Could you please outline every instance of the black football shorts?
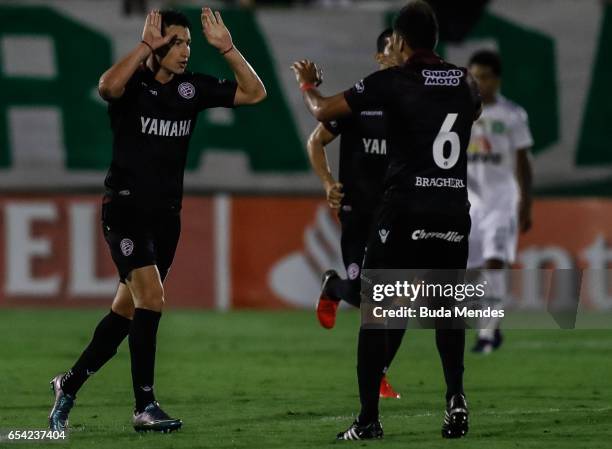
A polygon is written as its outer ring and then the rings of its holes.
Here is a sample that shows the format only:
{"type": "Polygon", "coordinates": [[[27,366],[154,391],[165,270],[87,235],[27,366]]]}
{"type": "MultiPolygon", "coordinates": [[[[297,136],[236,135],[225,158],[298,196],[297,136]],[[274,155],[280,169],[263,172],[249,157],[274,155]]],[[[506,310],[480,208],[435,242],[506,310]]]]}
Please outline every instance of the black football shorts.
{"type": "Polygon", "coordinates": [[[406,207],[401,203],[385,202],[378,212],[371,229],[363,269],[466,269],[468,253],[468,241],[471,225],[469,213],[448,215],[441,211],[437,213],[419,213],[406,207]]]}
{"type": "Polygon", "coordinates": [[[132,270],[146,266],[153,265],[157,266],[162,281],[166,278],[174,257],[180,234],[181,224],[179,211],[166,209],[153,211],[140,209],[134,206],[132,202],[119,198],[111,198],[105,197],[102,207],[102,220],[103,234],[110,250],[113,261],[117,268],[121,283],[125,282],[132,270]]]}

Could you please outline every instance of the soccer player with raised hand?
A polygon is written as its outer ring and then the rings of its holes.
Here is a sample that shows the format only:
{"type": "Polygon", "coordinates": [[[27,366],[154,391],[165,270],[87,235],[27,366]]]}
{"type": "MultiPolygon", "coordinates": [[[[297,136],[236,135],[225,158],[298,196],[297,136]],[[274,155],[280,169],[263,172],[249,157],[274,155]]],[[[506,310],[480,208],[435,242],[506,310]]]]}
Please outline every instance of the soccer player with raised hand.
{"type": "Polygon", "coordinates": [[[71,369],[53,378],[51,385],[56,398],[49,416],[50,429],[60,431],[67,428],[69,415],[79,390],[86,380],[114,356],[120,343],[129,336],[132,378],[135,401],[133,424],[135,430],[168,432],[181,428],[182,420],[171,417],[161,409],[154,391],[154,375],[157,331],[165,300],[164,281],[172,263],[180,233],[180,214],[183,192],[183,178],[189,142],[199,113],[205,109],[258,103],[266,97],[266,89],[256,73],[236,48],[220,14],[204,7],[201,17],[204,37],[224,58],[234,73],[235,82],[185,70],[190,56],[191,27],[186,16],[176,10],[151,11],[146,18],[141,41],[130,53],[106,71],[99,80],[99,94],[107,102],[113,136],[112,160],[106,179],[102,210],[102,229],[119,275],[119,285],[109,313],[97,325],[91,341],[71,369]]]}
{"type": "MultiPolygon", "coordinates": [[[[383,110],[388,120],[387,130],[389,166],[386,173],[384,197],[368,242],[363,269],[394,269],[461,270],[466,268],[470,227],[469,206],[467,190],[467,151],[472,124],[480,115],[481,105],[477,87],[465,68],[459,68],[445,61],[434,52],[438,37],[438,24],[434,12],[425,1],[415,0],[403,7],[394,20],[392,46],[400,66],[373,73],[344,92],[326,98],[317,89],[318,69],[314,63],[303,59],[292,66],[309,112],[319,121],[330,121],[362,111],[383,110]],[[451,231],[462,238],[452,240],[418,237],[422,235],[442,235],[451,231]]],[[[362,328],[359,332],[357,373],[361,406],[359,416],[349,428],[337,435],[339,440],[353,440],[383,438],[383,430],[379,420],[379,387],[386,359],[385,346],[392,333],[385,329],[362,328]]],[[[468,410],[463,388],[465,329],[436,329],[436,344],[441,360],[447,388],[442,434],[443,438],[460,438],[468,433],[468,410]]]]}
{"type": "MultiPolygon", "coordinates": [[[[361,288],[360,273],[370,229],[382,196],[384,175],[388,166],[385,116],[382,110],[365,111],[330,122],[318,124],[309,137],[307,147],[311,165],[323,184],[329,206],[337,211],[341,226],[341,246],[342,256],[347,275],[347,279],[342,279],[335,270],[327,270],[323,275],[322,287],[316,310],[318,320],[322,327],[329,329],[334,328],[339,302],[343,300],[356,307],[360,307],[360,292],[361,288]],[[326,147],[339,136],[340,138],[339,175],[337,181],[330,171],[326,156],[326,147]]],[[[375,59],[381,70],[394,66],[395,62],[389,55],[392,31],[389,27],[378,36],[375,59]]],[[[387,379],[386,373],[402,338],[396,338],[397,345],[387,348],[388,360],[380,386],[380,396],[386,398],[400,398],[387,379]]]]}

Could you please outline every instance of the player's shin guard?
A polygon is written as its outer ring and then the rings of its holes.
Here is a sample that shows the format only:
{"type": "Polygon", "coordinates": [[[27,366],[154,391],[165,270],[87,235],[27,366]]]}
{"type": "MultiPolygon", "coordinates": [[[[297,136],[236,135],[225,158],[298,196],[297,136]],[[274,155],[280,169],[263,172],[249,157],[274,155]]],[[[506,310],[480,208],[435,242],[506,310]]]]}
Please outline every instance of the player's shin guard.
{"type": "Polygon", "coordinates": [[[129,342],[131,358],[131,367],[134,393],[136,402],[136,412],[142,412],[148,404],[153,403],[155,400],[153,389],[156,345],[156,337],[161,313],[136,307],[129,336],[129,342]]]}
{"type": "Polygon", "coordinates": [[[62,391],[68,395],[75,396],[88,377],[96,372],[108,361],[115,355],[119,346],[128,334],[130,328],[131,320],[116,313],[111,310],[98,324],[95,330],[91,341],[74,365],[66,374],[62,376],[60,386],[62,391]]]}
{"type": "Polygon", "coordinates": [[[436,329],[436,344],[441,360],[447,387],[446,400],[449,401],[455,394],[463,394],[464,351],[465,351],[465,329],[436,329]]]}

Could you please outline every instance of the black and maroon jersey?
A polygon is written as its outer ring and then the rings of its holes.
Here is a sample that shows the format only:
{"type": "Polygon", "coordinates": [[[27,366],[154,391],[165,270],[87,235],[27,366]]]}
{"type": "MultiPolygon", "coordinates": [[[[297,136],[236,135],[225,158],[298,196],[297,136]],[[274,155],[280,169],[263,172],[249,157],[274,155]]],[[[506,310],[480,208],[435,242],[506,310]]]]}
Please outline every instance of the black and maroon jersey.
{"type": "Polygon", "coordinates": [[[342,200],[343,208],[362,210],[371,210],[377,207],[380,202],[383,190],[383,181],[388,163],[387,157],[386,124],[383,110],[374,110],[370,111],[364,111],[323,124],[333,135],[340,135],[339,180],[343,185],[344,196],[342,200]]]}
{"type": "Polygon", "coordinates": [[[137,205],[147,208],[179,207],[182,199],[184,171],[189,142],[196,124],[198,113],[204,109],[216,107],[233,107],[237,84],[233,81],[221,80],[208,75],[187,72],[173,77],[168,83],[163,84],[155,80],[153,72],[145,66],[136,71],[127,84],[123,96],[109,103],[108,109],[113,135],[113,153],[111,165],[105,180],[105,186],[114,195],[129,198],[137,205]]]}
{"type": "Polygon", "coordinates": [[[467,148],[469,143],[472,124],[480,109],[480,99],[476,88],[464,68],[459,68],[443,60],[432,52],[417,51],[404,66],[375,72],[345,92],[345,97],[353,113],[371,110],[384,110],[387,122],[387,144],[389,164],[385,178],[385,199],[402,202],[404,206],[416,212],[441,211],[451,214],[466,213],[469,209],[467,193],[467,148]]]}

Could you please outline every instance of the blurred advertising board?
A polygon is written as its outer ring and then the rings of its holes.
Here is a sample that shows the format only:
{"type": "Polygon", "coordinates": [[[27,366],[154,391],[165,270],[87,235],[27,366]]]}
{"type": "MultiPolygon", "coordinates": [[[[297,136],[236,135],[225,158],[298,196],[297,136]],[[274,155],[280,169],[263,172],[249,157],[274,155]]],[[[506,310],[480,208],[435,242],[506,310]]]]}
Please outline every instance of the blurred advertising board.
{"type": "MultiPolygon", "coordinates": [[[[340,253],[340,227],[335,215],[320,198],[288,196],[269,197],[216,195],[211,197],[189,196],[185,199],[182,214],[182,234],[175,260],[166,283],[166,295],[169,307],[216,308],[222,310],[233,308],[313,308],[319,294],[321,273],[332,267],[346,277],[340,253]]],[[[97,306],[110,304],[118,279],[101,232],[99,217],[100,197],[91,195],[16,195],[0,198],[0,306],[97,306]]],[[[555,199],[535,201],[533,230],[521,237],[515,268],[524,271],[513,290],[518,308],[540,307],[545,299],[544,281],[536,274],[543,270],[582,270],[581,300],[588,309],[612,310],[612,214],[612,201],[595,199],[555,199]]]]}
{"type": "MultiPolygon", "coordinates": [[[[0,188],[18,191],[97,187],[110,161],[111,137],[105,103],[97,96],[97,82],[102,72],[137,45],[144,20],[139,14],[124,16],[118,0],[0,0],[0,188]]],[[[318,183],[308,164],[303,143],[316,124],[306,111],[292,72],[288,68],[294,60],[309,57],[325,69],[324,93],[342,92],[378,68],[373,58],[376,37],[394,14],[387,2],[366,2],[375,9],[352,5],[350,9],[298,8],[222,9],[222,13],[236,43],[260,75],[268,90],[268,99],[255,107],[205,111],[199,118],[187,160],[186,189],[194,193],[224,191],[275,194],[295,193],[310,194],[318,191],[318,183]]],[[[504,64],[502,93],[525,108],[534,137],[535,184],[539,192],[554,195],[612,195],[612,154],[609,150],[612,132],[607,120],[612,110],[610,76],[612,68],[612,3],[595,0],[580,1],[580,20],[576,20],[576,0],[556,0],[552,9],[549,2],[492,0],[472,31],[461,45],[441,42],[437,50],[452,62],[465,66],[472,51],[485,47],[499,50],[504,64]]],[[[189,16],[193,27],[189,69],[231,78],[232,74],[220,55],[201,38],[198,6],[179,7],[189,16]]],[[[150,7],[163,6],[161,2],[151,1],[150,7]]]]}
{"type": "MultiPolygon", "coordinates": [[[[1,220],[0,224],[0,305],[19,306],[27,305],[46,306],[65,306],[110,305],[118,284],[118,277],[102,234],[100,218],[101,196],[87,195],[20,196],[0,197],[1,220]]],[[[182,220],[182,238],[166,286],[166,299],[169,304],[192,307],[213,307],[215,295],[214,268],[213,204],[210,198],[194,197],[185,199],[182,220]]]]}

